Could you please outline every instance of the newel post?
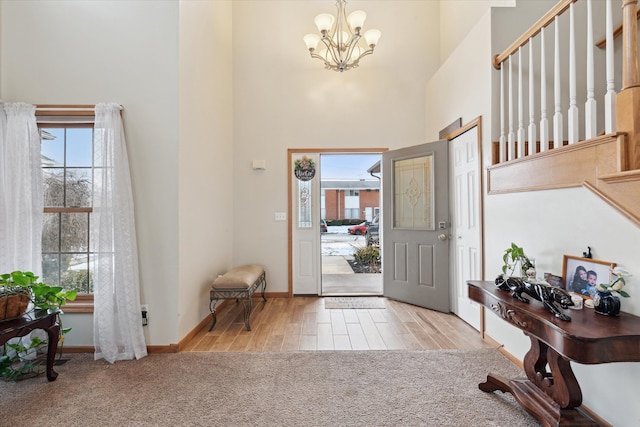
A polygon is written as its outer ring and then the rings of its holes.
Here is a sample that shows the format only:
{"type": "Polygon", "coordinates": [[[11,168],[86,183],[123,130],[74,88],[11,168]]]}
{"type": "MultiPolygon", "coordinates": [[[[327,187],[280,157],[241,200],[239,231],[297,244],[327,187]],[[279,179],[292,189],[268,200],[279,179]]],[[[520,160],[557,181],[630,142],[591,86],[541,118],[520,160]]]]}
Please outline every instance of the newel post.
{"type": "Polygon", "coordinates": [[[623,59],[622,70],[622,88],[617,97],[617,131],[628,133],[628,155],[626,163],[623,158],[620,166],[622,171],[629,169],[640,169],[640,76],[638,72],[638,57],[637,22],[637,0],[622,0],[623,18],[623,40],[622,55],[623,59]]]}

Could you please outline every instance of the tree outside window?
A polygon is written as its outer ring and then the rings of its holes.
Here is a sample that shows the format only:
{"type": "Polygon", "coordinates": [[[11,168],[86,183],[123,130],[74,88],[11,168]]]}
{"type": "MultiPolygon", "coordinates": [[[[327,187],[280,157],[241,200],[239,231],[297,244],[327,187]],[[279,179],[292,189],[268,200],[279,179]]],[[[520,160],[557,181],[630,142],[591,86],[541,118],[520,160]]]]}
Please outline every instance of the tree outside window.
{"type": "Polygon", "coordinates": [[[92,193],[93,123],[82,126],[75,125],[49,127],[41,126],[40,130],[42,146],[42,163],[45,203],[42,241],[43,259],[43,282],[52,285],[59,285],[68,290],[75,290],[79,293],[93,294],[91,271],[92,254],[89,250],[89,226],[90,222],[92,193]]]}

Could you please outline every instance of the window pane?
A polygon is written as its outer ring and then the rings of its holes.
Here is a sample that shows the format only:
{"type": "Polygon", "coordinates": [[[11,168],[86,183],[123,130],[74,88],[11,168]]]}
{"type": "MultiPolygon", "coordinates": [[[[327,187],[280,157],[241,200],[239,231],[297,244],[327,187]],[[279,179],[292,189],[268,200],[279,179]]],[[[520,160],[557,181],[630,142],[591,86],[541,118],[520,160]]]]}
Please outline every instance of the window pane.
{"type": "Polygon", "coordinates": [[[394,190],[393,199],[393,227],[434,230],[433,173],[433,154],[425,156],[395,161],[393,165],[394,190]]]}
{"type": "Polygon", "coordinates": [[[311,228],[312,226],[311,192],[311,181],[302,181],[298,180],[298,228],[311,228]]]}
{"type": "Polygon", "coordinates": [[[69,264],[65,270],[61,271],[60,285],[67,290],[75,290],[80,293],[91,293],[92,291],[89,285],[89,271],[88,254],[75,254],[69,257],[69,264]]]}
{"type": "Polygon", "coordinates": [[[43,166],[57,166],[61,167],[64,166],[64,142],[65,128],[43,128],[41,131],[41,158],[43,166]]]}
{"type": "Polygon", "coordinates": [[[61,252],[88,252],[88,213],[62,213],[61,216],[62,223],[61,252]]]}
{"type": "Polygon", "coordinates": [[[64,169],[60,168],[44,168],[43,173],[44,207],[64,207],[64,169]]]}
{"type": "Polygon", "coordinates": [[[92,164],[92,148],[93,144],[92,140],[93,130],[90,128],[68,128],[66,136],[67,138],[67,146],[66,150],[67,160],[66,166],[70,167],[77,166],[90,167],[92,164]]]}
{"type": "Polygon", "coordinates": [[[72,169],[66,169],[66,207],[91,207],[92,175],[91,169],[82,169],[78,168],[72,169]]]}
{"type": "Polygon", "coordinates": [[[43,254],[42,267],[43,271],[42,282],[47,284],[51,286],[59,286],[59,269],[60,263],[58,254],[43,254]]]}
{"type": "Polygon", "coordinates": [[[49,252],[59,252],[59,229],[60,213],[45,213],[43,222],[42,243],[42,251],[46,253],[49,252]]]}

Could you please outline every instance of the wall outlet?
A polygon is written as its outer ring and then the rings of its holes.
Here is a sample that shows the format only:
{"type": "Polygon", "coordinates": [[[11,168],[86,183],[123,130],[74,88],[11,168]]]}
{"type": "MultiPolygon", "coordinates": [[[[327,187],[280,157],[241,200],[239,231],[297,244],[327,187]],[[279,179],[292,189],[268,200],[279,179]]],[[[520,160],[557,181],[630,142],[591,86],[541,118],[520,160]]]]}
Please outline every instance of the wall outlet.
{"type": "Polygon", "coordinates": [[[142,325],[145,326],[149,325],[148,324],[148,305],[144,304],[142,305],[141,305],[142,325]]]}

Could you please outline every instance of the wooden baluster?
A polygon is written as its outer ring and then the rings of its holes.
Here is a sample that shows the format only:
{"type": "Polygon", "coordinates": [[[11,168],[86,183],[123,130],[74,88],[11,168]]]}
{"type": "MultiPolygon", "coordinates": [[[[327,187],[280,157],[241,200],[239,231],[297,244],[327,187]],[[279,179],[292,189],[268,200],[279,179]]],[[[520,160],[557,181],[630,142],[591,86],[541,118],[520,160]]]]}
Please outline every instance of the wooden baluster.
{"type": "Polygon", "coordinates": [[[540,68],[541,72],[540,77],[540,82],[541,86],[540,95],[541,116],[540,123],[540,149],[542,153],[547,150],[549,146],[549,123],[547,117],[546,74],[546,58],[545,35],[545,28],[543,27],[540,32],[541,54],[540,59],[541,63],[540,68]]]}
{"type": "Polygon", "coordinates": [[[569,144],[575,144],[579,139],[579,113],[576,100],[576,67],[575,44],[575,22],[574,3],[571,3],[569,11],[570,19],[570,26],[569,31],[570,35],[569,46],[569,98],[568,121],[568,140],[569,144]]]}
{"type": "Polygon", "coordinates": [[[561,110],[561,91],[560,68],[560,47],[559,20],[557,15],[554,20],[555,22],[554,58],[554,102],[555,110],[553,118],[553,127],[554,141],[553,148],[560,148],[563,144],[563,118],[561,110]]]}
{"type": "Polygon", "coordinates": [[[508,60],[509,64],[508,77],[508,115],[509,119],[508,148],[508,159],[511,160],[515,159],[515,134],[513,126],[513,101],[512,72],[512,57],[510,56],[508,60]]]}
{"type": "Polygon", "coordinates": [[[616,132],[616,93],[614,87],[614,39],[612,13],[612,0],[606,0],[606,83],[605,106],[605,133],[609,134],[616,132]]]}
{"type": "Polygon", "coordinates": [[[531,36],[529,39],[529,115],[528,138],[528,150],[529,154],[534,154],[537,152],[536,135],[536,126],[534,122],[535,118],[534,103],[534,84],[535,78],[534,74],[533,51],[533,39],[531,36]]]}
{"type": "Polygon", "coordinates": [[[590,139],[597,136],[597,103],[595,99],[594,66],[594,52],[592,6],[592,0],[587,0],[587,84],[587,99],[585,105],[585,139],[590,139]]]}
{"type": "Polygon", "coordinates": [[[524,125],[523,102],[523,73],[522,52],[522,46],[518,50],[518,119],[517,142],[518,149],[517,156],[519,158],[525,157],[525,134],[524,125]]]}
{"type": "Polygon", "coordinates": [[[499,163],[502,163],[506,161],[506,147],[505,124],[504,91],[504,67],[500,67],[500,127],[499,150],[499,163]]]}

